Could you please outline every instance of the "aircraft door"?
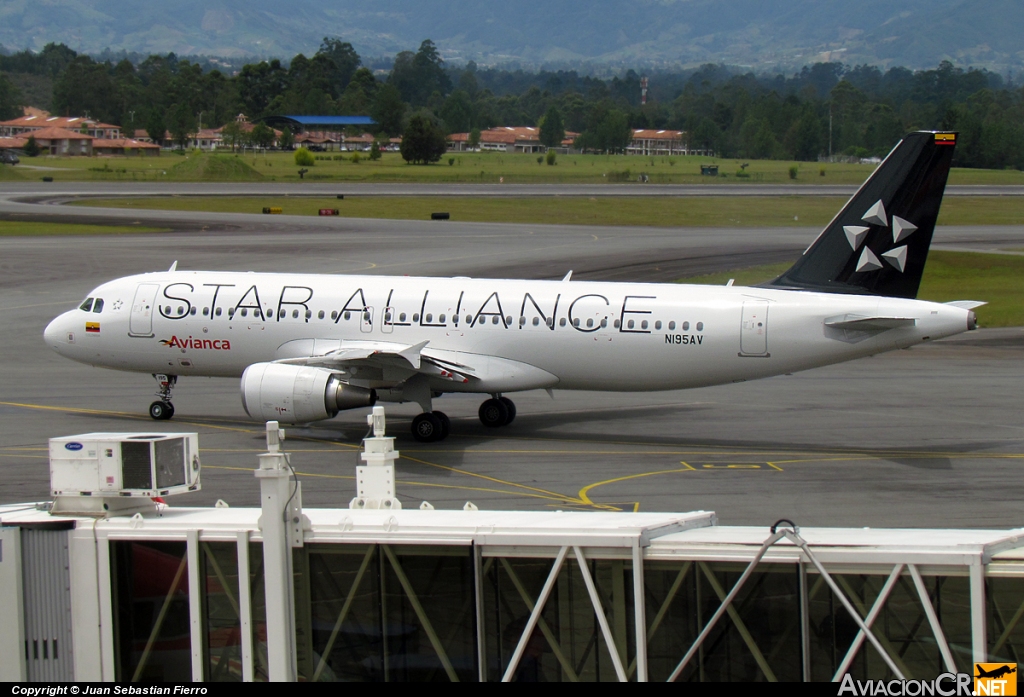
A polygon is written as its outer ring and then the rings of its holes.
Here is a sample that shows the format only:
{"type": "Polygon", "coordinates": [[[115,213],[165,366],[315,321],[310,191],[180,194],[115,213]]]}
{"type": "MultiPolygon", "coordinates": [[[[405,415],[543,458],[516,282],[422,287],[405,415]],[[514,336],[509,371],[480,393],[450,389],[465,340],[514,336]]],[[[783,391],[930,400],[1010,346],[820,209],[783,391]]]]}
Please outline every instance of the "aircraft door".
{"type": "Polygon", "coordinates": [[[395,312],[393,307],[385,307],[381,325],[382,331],[384,333],[393,333],[395,312]]]}
{"type": "Polygon", "coordinates": [[[747,301],[743,303],[740,340],[740,356],[769,356],[767,343],[768,329],[767,323],[769,304],[764,301],[747,301]]]}
{"type": "Polygon", "coordinates": [[[360,331],[363,333],[368,333],[372,332],[373,324],[373,307],[364,307],[360,317],[360,331]]]}
{"type": "Polygon", "coordinates": [[[138,337],[150,337],[154,336],[152,327],[153,313],[155,309],[155,299],[160,284],[145,283],[138,286],[132,306],[130,318],[129,336],[138,337]]]}

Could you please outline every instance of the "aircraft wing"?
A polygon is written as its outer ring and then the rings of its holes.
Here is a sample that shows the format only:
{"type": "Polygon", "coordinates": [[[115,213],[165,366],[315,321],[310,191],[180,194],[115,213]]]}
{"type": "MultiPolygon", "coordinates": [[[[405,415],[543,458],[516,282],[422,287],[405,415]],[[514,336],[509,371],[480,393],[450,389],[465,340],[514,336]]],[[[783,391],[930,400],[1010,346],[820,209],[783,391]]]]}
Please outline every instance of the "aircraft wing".
{"type": "Polygon", "coordinates": [[[377,341],[350,341],[305,339],[288,342],[279,348],[275,362],[279,363],[317,367],[335,371],[351,379],[378,380],[398,384],[418,374],[431,378],[434,383],[451,384],[451,389],[458,390],[460,385],[472,386],[476,390],[510,391],[551,387],[558,383],[558,378],[548,372],[530,365],[504,358],[439,349],[429,349],[427,340],[414,345],[377,341]]]}
{"type": "Polygon", "coordinates": [[[916,326],[917,319],[910,317],[882,316],[868,316],[853,314],[846,314],[840,316],[832,317],[825,319],[824,323],[826,327],[863,331],[881,331],[906,326],[916,326]]]}

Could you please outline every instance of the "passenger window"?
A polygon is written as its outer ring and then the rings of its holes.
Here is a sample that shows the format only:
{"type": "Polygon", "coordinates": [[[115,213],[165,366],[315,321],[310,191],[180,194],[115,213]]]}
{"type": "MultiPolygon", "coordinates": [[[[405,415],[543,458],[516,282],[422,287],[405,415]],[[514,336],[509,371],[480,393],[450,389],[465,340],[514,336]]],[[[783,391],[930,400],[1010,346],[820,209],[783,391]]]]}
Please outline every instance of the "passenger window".
{"type": "MultiPolygon", "coordinates": [[[[178,306],[177,311],[178,316],[183,316],[185,313],[184,307],[182,306],[178,306]]],[[[95,306],[93,311],[97,311],[99,310],[95,310],[95,306]]],[[[101,302],[102,301],[97,301],[97,303],[101,302]]]]}
{"type": "Polygon", "coordinates": [[[346,321],[350,320],[351,316],[351,313],[348,311],[347,310],[344,314],[344,318],[346,321]]]}
{"type": "Polygon", "coordinates": [[[593,319],[591,318],[590,317],[587,321],[587,325],[585,325],[589,328],[592,328],[594,323],[593,319]]]}
{"type": "Polygon", "coordinates": [[[649,325],[647,320],[643,320],[641,323],[641,329],[647,330],[645,329],[647,329],[649,325]]]}
{"type": "Polygon", "coordinates": [[[218,317],[222,315],[222,308],[216,308],[216,312],[215,313],[218,317]]]}
{"type": "Polygon", "coordinates": [[[538,317],[534,317],[533,320],[533,326],[539,326],[540,321],[538,317]]]}
{"type": "Polygon", "coordinates": [[[682,324],[682,330],[685,331],[689,329],[689,323],[688,321],[684,321],[682,324]]]}
{"type": "Polygon", "coordinates": [[[607,326],[607,319],[602,319],[600,323],[600,325],[602,328],[606,328],[607,326]]]}
{"type": "Polygon", "coordinates": [[[362,313],[362,319],[367,322],[369,322],[371,318],[370,314],[367,310],[362,313]]]}
{"type": "Polygon", "coordinates": [[[428,323],[432,322],[433,317],[432,313],[427,313],[425,317],[425,321],[428,323]]]}
{"type": "Polygon", "coordinates": [[[670,321],[668,325],[668,329],[670,330],[674,330],[676,325],[677,324],[673,321],[670,321]]]}
{"type": "Polygon", "coordinates": [[[404,313],[400,313],[399,317],[399,321],[401,322],[405,322],[406,318],[406,313],[402,312],[404,313]]]}
{"type": "Polygon", "coordinates": [[[209,308],[205,307],[203,309],[203,315],[204,317],[209,315],[209,308]]]}
{"type": "Polygon", "coordinates": [[[322,309],[318,314],[318,319],[323,320],[325,317],[325,313],[322,309]]]}
{"type": "Polygon", "coordinates": [[[165,314],[169,316],[170,315],[172,310],[171,306],[165,306],[164,311],[165,309],[165,314]]]}
{"type": "Polygon", "coordinates": [[[247,310],[248,309],[245,308],[241,309],[241,315],[242,317],[246,317],[247,315],[247,310]]]}
{"type": "Polygon", "coordinates": [[[659,320],[655,322],[655,328],[656,330],[660,330],[662,327],[662,322],[659,320]]]}
{"type": "Polygon", "coordinates": [[[93,303],[93,298],[87,298],[80,306],[80,310],[87,312],[91,311],[93,303]]]}
{"type": "Polygon", "coordinates": [[[492,319],[492,324],[497,325],[499,321],[499,320],[498,316],[493,316],[492,319]]]}
{"type": "Polygon", "coordinates": [[[104,299],[96,299],[93,306],[92,313],[101,313],[103,309],[104,305],[104,299]]]}
{"type": "MultiPolygon", "coordinates": [[[[306,310],[305,313],[305,319],[308,320],[311,318],[312,314],[313,313],[309,310],[306,310]]],[[[321,316],[322,318],[322,314],[321,312],[321,316]]]]}
{"type": "Polygon", "coordinates": [[[194,306],[190,309],[190,313],[188,313],[192,316],[195,316],[197,312],[197,308],[194,306]]]}
{"type": "Polygon", "coordinates": [[[617,329],[621,328],[620,327],[620,320],[616,319],[615,321],[614,319],[613,327],[617,329]]]}
{"type": "Polygon", "coordinates": [[[414,322],[418,322],[419,320],[419,315],[418,313],[414,313],[412,316],[412,321],[414,322]]]}
{"type": "Polygon", "coordinates": [[[438,323],[444,324],[446,321],[446,316],[445,314],[441,314],[438,319],[438,323]]]}
{"type": "Polygon", "coordinates": [[[566,326],[567,322],[566,317],[565,319],[564,317],[559,320],[559,326],[564,327],[566,326]]]}
{"type": "Polygon", "coordinates": [[[526,324],[526,319],[524,316],[520,316],[519,321],[520,328],[526,324]]]}
{"type": "Polygon", "coordinates": [[[509,327],[512,323],[512,316],[506,316],[505,321],[505,325],[509,327]]]}
{"type": "Polygon", "coordinates": [[[702,331],[704,327],[703,322],[698,322],[696,326],[696,330],[698,331],[702,331]]]}
{"type": "Polygon", "coordinates": [[[391,312],[386,312],[384,316],[384,321],[387,322],[391,322],[392,318],[391,312]]]}
{"type": "Polygon", "coordinates": [[[292,313],[292,317],[297,319],[299,315],[299,311],[296,309],[294,309],[292,313]]]}
{"type": "Polygon", "coordinates": [[[633,329],[635,325],[635,324],[634,320],[629,320],[627,324],[627,328],[629,329],[633,329]]]}
{"type": "Polygon", "coordinates": [[[470,315],[466,315],[465,322],[468,324],[472,324],[472,316],[470,315]]]}
{"type": "Polygon", "coordinates": [[[580,320],[578,319],[574,319],[573,321],[573,325],[576,329],[577,328],[580,326],[580,320]]]}

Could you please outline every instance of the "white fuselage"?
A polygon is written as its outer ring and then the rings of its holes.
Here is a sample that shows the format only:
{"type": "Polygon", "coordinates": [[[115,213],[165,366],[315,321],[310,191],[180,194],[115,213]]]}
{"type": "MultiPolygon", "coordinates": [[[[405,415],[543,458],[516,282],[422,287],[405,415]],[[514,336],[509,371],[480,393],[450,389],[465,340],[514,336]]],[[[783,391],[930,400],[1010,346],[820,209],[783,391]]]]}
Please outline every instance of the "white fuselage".
{"type": "MultiPolygon", "coordinates": [[[[741,287],[697,285],[178,271],[129,276],[99,286],[90,296],[104,300],[101,312],[72,310],[56,318],[46,330],[46,341],[60,354],[84,363],[120,370],[162,374],[237,377],[251,364],[322,354],[348,345],[413,345],[428,341],[427,348],[486,373],[488,361],[500,358],[537,369],[503,374],[502,383],[431,381],[433,391],[509,392],[537,388],[622,391],[669,390],[748,380],[835,363],[961,333],[969,328],[970,312],[959,307],[916,300],[741,287]],[[890,329],[862,331],[825,325],[828,320],[845,316],[913,318],[912,323],[890,329]]],[[[366,387],[385,388],[406,377],[383,372],[367,378],[366,387]]],[[[349,377],[359,385],[358,369],[349,377]]]]}

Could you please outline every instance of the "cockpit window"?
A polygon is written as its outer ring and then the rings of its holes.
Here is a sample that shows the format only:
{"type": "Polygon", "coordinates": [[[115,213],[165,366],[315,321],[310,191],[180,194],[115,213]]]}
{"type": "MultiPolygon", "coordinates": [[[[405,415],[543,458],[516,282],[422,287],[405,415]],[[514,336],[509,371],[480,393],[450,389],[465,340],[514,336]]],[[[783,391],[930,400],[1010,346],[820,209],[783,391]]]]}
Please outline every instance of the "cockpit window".
{"type": "Polygon", "coordinates": [[[92,309],[94,298],[88,298],[81,304],[79,309],[88,312],[92,309]]]}
{"type": "Polygon", "coordinates": [[[97,298],[94,303],[92,311],[94,313],[101,313],[103,309],[104,305],[104,300],[101,298],[97,298]]]}

